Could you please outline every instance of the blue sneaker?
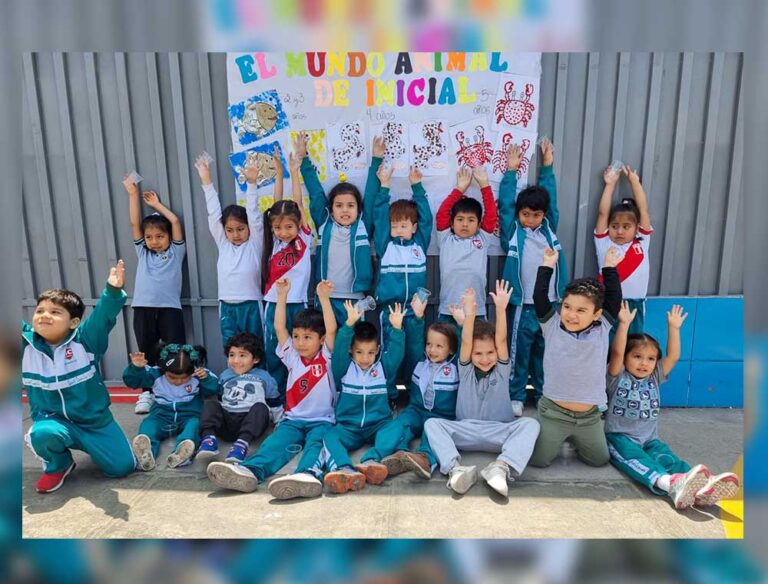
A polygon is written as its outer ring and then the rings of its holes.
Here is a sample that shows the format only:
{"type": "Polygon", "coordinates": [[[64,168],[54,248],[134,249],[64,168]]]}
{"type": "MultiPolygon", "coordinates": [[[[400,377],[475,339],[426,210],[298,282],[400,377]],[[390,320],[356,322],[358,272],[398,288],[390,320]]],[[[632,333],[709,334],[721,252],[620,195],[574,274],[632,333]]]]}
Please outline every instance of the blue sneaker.
{"type": "Polygon", "coordinates": [[[211,435],[207,435],[202,440],[197,454],[197,458],[202,460],[212,458],[219,454],[217,437],[211,435]]]}
{"type": "Polygon", "coordinates": [[[230,450],[225,459],[226,462],[238,463],[242,463],[245,459],[247,455],[248,451],[248,444],[242,440],[236,440],[233,444],[230,450]]]}

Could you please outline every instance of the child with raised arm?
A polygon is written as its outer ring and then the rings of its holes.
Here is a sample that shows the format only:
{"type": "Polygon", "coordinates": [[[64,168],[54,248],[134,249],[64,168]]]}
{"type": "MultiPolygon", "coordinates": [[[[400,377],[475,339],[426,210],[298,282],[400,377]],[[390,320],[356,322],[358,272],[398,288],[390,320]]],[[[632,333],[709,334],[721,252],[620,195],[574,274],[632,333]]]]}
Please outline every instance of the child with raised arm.
{"type": "Polygon", "coordinates": [[[441,472],[449,476],[447,487],[460,494],[466,493],[477,480],[476,466],[462,466],[459,450],[500,453],[498,457],[479,472],[490,488],[504,497],[508,496],[508,483],[524,471],[533,450],[539,430],[539,423],[530,418],[516,418],[509,398],[508,387],[511,366],[508,350],[506,309],[512,292],[507,281],[497,279],[495,292],[490,293],[496,308],[496,325],[476,318],[478,307],[474,289],[467,289],[461,299],[465,316],[459,359],[459,386],[456,407],[456,421],[432,418],[425,422],[424,431],[439,463],[441,472]]]}
{"type": "Polygon", "coordinates": [[[415,472],[423,478],[429,479],[437,461],[430,447],[428,437],[423,433],[424,423],[432,418],[454,419],[459,381],[458,372],[454,359],[457,351],[458,339],[456,327],[448,322],[436,322],[427,327],[425,341],[425,311],[428,304],[415,294],[411,303],[414,318],[405,320],[406,344],[406,354],[425,357],[415,367],[408,386],[409,404],[377,434],[382,444],[366,453],[361,459],[379,460],[387,467],[387,476],[395,476],[409,470],[415,472]],[[410,441],[417,436],[423,437],[416,452],[409,452],[410,441]]]}
{"type": "MultiPolygon", "coordinates": [[[[422,182],[422,173],[415,167],[410,168],[409,177],[412,193],[412,200],[403,199],[390,203],[390,187],[393,168],[385,168],[382,162],[376,172],[376,181],[369,180],[366,190],[366,198],[370,196],[369,190],[375,190],[374,229],[374,243],[378,259],[378,276],[375,295],[378,305],[382,307],[380,324],[383,345],[388,347],[391,330],[387,310],[397,303],[405,307],[409,304],[415,292],[420,288],[427,288],[427,255],[432,229],[432,214],[422,182]]],[[[404,357],[401,374],[409,380],[421,351],[404,357]]],[[[373,145],[374,165],[378,159],[377,154],[383,154],[383,138],[375,137],[373,145]]],[[[403,328],[406,332],[405,344],[409,342],[407,336],[410,322],[414,319],[412,311],[408,310],[403,328]]],[[[387,379],[393,388],[397,375],[387,379]]]]}
{"type": "MultiPolygon", "coordinates": [[[[462,167],[457,174],[457,185],[441,204],[436,216],[436,225],[440,255],[440,301],[437,319],[443,321],[452,319],[450,306],[459,304],[461,296],[467,287],[473,288],[478,299],[486,298],[488,247],[498,222],[497,205],[490,185],[485,167],[481,166],[470,171],[467,167],[462,167]],[[469,187],[473,178],[480,187],[483,203],[463,194],[469,187]]],[[[486,313],[485,303],[481,302],[478,308],[478,316],[484,317],[486,313]]]]}
{"type": "Polygon", "coordinates": [[[572,438],[578,458],[590,466],[603,466],[609,459],[601,414],[606,405],[606,357],[608,353],[610,332],[621,305],[621,289],[615,265],[621,260],[620,252],[614,246],[607,251],[602,272],[604,284],[594,278],[583,278],[572,281],[566,288],[562,304],[558,306],[549,297],[550,281],[558,261],[558,251],[547,249],[538,272],[534,294],[534,304],[544,336],[544,382],[543,395],[537,404],[541,429],[530,463],[538,467],[548,466],[558,454],[564,441],[572,438]]]}
{"type": "Polygon", "coordinates": [[[594,236],[598,265],[603,268],[603,259],[611,246],[616,246],[623,255],[621,262],[616,266],[621,284],[623,298],[627,299],[631,309],[637,309],[637,314],[630,327],[630,334],[643,332],[646,299],[650,269],[648,256],[651,236],[653,232],[646,195],[636,171],[625,165],[619,170],[606,169],[603,175],[605,186],[600,200],[594,236]],[[629,179],[633,197],[625,199],[612,207],[611,202],[613,193],[622,173],[629,179]]]}
{"type": "Polygon", "coordinates": [[[638,312],[625,301],[619,314],[619,322],[612,345],[607,378],[609,405],[606,415],[605,429],[611,463],[618,469],[646,487],[655,495],[668,495],[677,509],[684,509],[694,505],[704,506],[715,505],[719,500],[732,497],[739,488],[739,479],[734,473],[728,472],[714,476],[702,463],[692,467],[673,452],[659,437],[657,426],[660,409],[660,386],[667,378],[680,356],[680,329],[687,316],[680,305],[674,305],[667,314],[668,332],[666,356],[662,356],[658,340],[647,334],[628,334],[629,327],[638,312]]]}
{"type": "MultiPolygon", "coordinates": [[[[138,186],[127,175],[122,182],[129,195],[129,214],[134,244],[138,258],[135,287],[131,304],[133,311],[133,327],[139,351],[145,354],[150,363],[157,363],[160,342],[183,344],[185,340],[185,330],[180,298],[182,285],[182,265],[186,249],[181,221],[170,209],[161,203],[157,194],[152,191],[145,191],[141,196],[145,204],[156,212],[141,219],[141,204],[138,186]]],[[[153,399],[150,388],[144,387],[135,406],[135,414],[149,414],[153,399]]]]}
{"type": "Polygon", "coordinates": [[[402,361],[405,349],[405,341],[402,329],[405,312],[398,302],[389,307],[389,318],[392,329],[388,346],[380,353],[379,336],[374,324],[360,320],[362,313],[357,311],[349,299],[345,304],[348,316],[344,326],[339,331],[333,356],[333,371],[337,386],[340,390],[336,408],[336,426],[325,435],[324,444],[328,454],[326,465],[328,471],[324,478],[324,484],[331,492],[342,493],[363,488],[365,483],[380,484],[387,476],[386,466],[378,462],[381,458],[377,448],[391,448],[381,440],[389,437],[379,433],[393,417],[389,402],[396,390],[389,380],[396,375],[402,361]],[[374,448],[361,458],[360,464],[353,467],[348,451],[358,448],[369,442],[374,442],[374,448]]]}
{"type": "Polygon", "coordinates": [[[132,448],[140,470],[149,471],[155,468],[156,460],[162,439],[176,436],[174,451],[167,457],[167,467],[174,468],[189,464],[200,441],[199,434],[200,415],[203,407],[203,398],[216,395],[218,388],[218,378],[205,368],[206,352],[202,346],[168,344],[161,348],[158,366],[150,366],[144,354],[140,352],[130,353],[131,362],[123,373],[123,380],[126,385],[133,388],[152,386],[155,397],[149,415],[141,421],[138,435],[132,440],[132,448]]]}
{"type": "Polygon", "coordinates": [[[285,308],[286,330],[291,330],[294,317],[307,307],[307,291],[311,275],[311,254],[310,249],[313,239],[312,232],[305,219],[298,174],[295,170],[297,160],[292,152],[288,158],[292,173],[291,181],[293,201],[283,200],[283,188],[282,169],[279,162],[274,195],[274,203],[264,214],[264,243],[262,249],[262,280],[265,304],[265,333],[264,338],[267,370],[277,383],[282,397],[286,393],[286,370],[276,351],[279,344],[275,323],[278,294],[276,283],[281,280],[290,280],[285,308]]]}
{"type": "MultiPolygon", "coordinates": [[[[343,180],[332,188],[327,197],[317,175],[317,171],[309,158],[306,147],[308,136],[303,130],[298,136],[295,147],[300,161],[300,171],[309,195],[310,203],[310,214],[317,230],[318,238],[315,263],[315,277],[317,281],[326,279],[334,284],[332,306],[339,326],[346,320],[345,299],[360,300],[372,288],[373,276],[369,235],[372,229],[373,213],[373,200],[363,200],[357,187],[343,180]]],[[[376,169],[372,167],[368,174],[375,173],[376,169]]]]}
{"type": "Polygon", "coordinates": [[[288,370],[288,385],[284,417],[258,450],[241,464],[232,464],[224,462],[211,462],[207,468],[207,475],[214,484],[222,488],[244,492],[254,492],[259,484],[278,471],[299,451],[303,451],[297,467],[293,474],[272,480],[268,486],[269,493],[278,500],[299,497],[316,497],[322,493],[322,462],[323,436],[334,425],[336,393],[331,368],[331,360],[336,334],[336,322],[329,300],[334,286],[326,280],[317,285],[317,293],[322,309],[322,313],[314,309],[306,309],[296,315],[290,335],[286,323],[286,305],[292,283],[283,278],[276,283],[278,301],[275,316],[275,327],[278,337],[278,355],[288,370]]]}
{"type": "MultiPolygon", "coordinates": [[[[541,144],[542,162],[537,185],[527,187],[517,194],[517,173],[522,157],[520,146],[512,145],[507,152],[507,168],[499,188],[499,206],[501,230],[500,245],[507,254],[503,276],[513,286],[510,353],[515,369],[508,386],[515,416],[522,416],[529,377],[533,388],[533,399],[537,403],[543,392],[543,368],[544,340],[533,303],[533,293],[538,269],[547,248],[563,250],[556,234],[559,218],[555,176],[553,171],[554,149],[549,139],[543,139],[541,144]]],[[[551,302],[560,302],[568,280],[565,256],[561,252],[548,293],[551,302]]]]}
{"type": "MultiPolygon", "coordinates": [[[[220,325],[222,340],[222,346],[226,346],[230,337],[241,332],[248,332],[263,338],[262,312],[261,265],[263,238],[263,218],[258,208],[258,195],[256,187],[257,168],[246,165],[244,172],[248,182],[245,208],[237,204],[228,205],[223,211],[215,188],[212,183],[209,165],[202,155],[195,162],[205,196],[209,229],[218,249],[217,271],[220,325]]],[[[274,160],[280,159],[276,148],[274,160]]],[[[282,178],[282,173],[279,167],[277,175],[282,178]]]]}
{"type": "Polygon", "coordinates": [[[39,294],[31,325],[22,322],[22,382],[27,394],[33,423],[24,440],[44,466],[44,473],[34,486],[38,493],[50,493],[60,488],[75,466],[71,449],[81,450],[89,454],[97,466],[109,477],[122,477],[134,471],[135,462],[128,440],[110,412],[110,398],[99,369],[100,360],[107,350],[110,331],[114,326],[127,298],[123,290],[125,274],[124,262],[120,260],[111,270],[105,288],[90,315],[83,321],[85,307],[81,298],[70,290],[52,289],[39,294]]]}

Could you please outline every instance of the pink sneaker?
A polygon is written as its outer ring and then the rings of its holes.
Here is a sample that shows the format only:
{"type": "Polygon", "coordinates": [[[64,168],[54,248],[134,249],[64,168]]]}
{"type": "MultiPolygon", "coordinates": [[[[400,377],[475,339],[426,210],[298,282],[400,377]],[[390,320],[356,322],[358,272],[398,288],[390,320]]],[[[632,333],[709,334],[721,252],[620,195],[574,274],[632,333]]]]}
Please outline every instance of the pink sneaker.
{"type": "Polygon", "coordinates": [[[670,489],[668,493],[677,509],[685,509],[691,507],[694,503],[696,495],[699,491],[705,487],[711,475],[710,471],[704,465],[700,464],[693,467],[685,474],[679,473],[672,475],[670,489]]]}
{"type": "Polygon", "coordinates": [[[703,488],[696,493],[694,505],[699,506],[711,506],[717,504],[720,500],[733,498],[740,486],[740,481],[737,475],[731,472],[727,472],[716,475],[711,475],[703,488]]]}

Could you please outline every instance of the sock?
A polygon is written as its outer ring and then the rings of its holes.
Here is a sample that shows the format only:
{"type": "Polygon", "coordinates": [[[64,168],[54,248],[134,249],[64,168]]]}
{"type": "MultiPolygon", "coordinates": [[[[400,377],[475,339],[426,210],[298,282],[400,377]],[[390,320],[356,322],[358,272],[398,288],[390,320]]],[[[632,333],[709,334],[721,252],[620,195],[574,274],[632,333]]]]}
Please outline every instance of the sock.
{"type": "Polygon", "coordinates": [[[669,493],[671,482],[672,475],[666,474],[659,477],[656,481],[655,486],[660,489],[669,493]]]}
{"type": "Polygon", "coordinates": [[[249,443],[242,439],[238,439],[234,442],[233,446],[238,445],[242,447],[246,452],[248,449],[249,443]]]}

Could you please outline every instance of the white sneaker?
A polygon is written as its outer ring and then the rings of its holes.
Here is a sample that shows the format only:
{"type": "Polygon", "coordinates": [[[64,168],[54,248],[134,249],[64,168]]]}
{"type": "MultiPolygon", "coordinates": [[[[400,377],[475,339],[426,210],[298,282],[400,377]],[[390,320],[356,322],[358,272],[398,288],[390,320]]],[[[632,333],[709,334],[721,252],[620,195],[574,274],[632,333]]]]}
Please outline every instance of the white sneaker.
{"type": "Polygon", "coordinates": [[[210,481],[219,487],[226,489],[249,493],[255,491],[258,485],[258,478],[248,469],[240,465],[221,462],[211,462],[207,468],[207,475],[210,481]]]}
{"type": "Polygon", "coordinates": [[[504,497],[508,497],[508,483],[512,478],[510,474],[508,465],[506,463],[496,460],[487,465],[481,472],[481,476],[492,489],[504,497]]]}
{"type": "Polygon", "coordinates": [[[476,466],[467,466],[455,465],[449,472],[449,478],[447,483],[447,487],[459,494],[464,494],[477,482],[477,475],[476,466]]]}
{"type": "Polygon", "coordinates": [[[693,467],[685,474],[679,473],[672,476],[669,493],[668,493],[674,504],[677,509],[685,509],[692,506],[695,501],[696,494],[706,486],[711,475],[708,470],[704,465],[700,464],[693,467]]]}
{"type": "Polygon", "coordinates": [[[149,471],[155,468],[156,463],[151,448],[151,442],[149,437],[144,434],[138,434],[133,440],[131,445],[133,453],[137,461],[139,469],[143,471],[149,471]]]}
{"type": "Polygon", "coordinates": [[[141,415],[148,414],[154,401],[154,396],[152,392],[148,391],[143,391],[139,396],[135,406],[135,414],[139,414],[141,415]]]}
{"type": "Polygon", "coordinates": [[[167,458],[167,464],[168,468],[175,468],[180,466],[184,466],[191,463],[192,457],[195,451],[195,446],[192,440],[187,439],[178,444],[176,448],[167,458]]]}
{"type": "Polygon", "coordinates": [[[513,414],[516,417],[520,417],[523,415],[524,403],[518,400],[512,400],[511,402],[513,414]]]}
{"type": "Polygon", "coordinates": [[[270,482],[268,486],[268,491],[274,498],[282,500],[297,498],[310,498],[322,495],[323,483],[311,473],[303,472],[293,474],[275,479],[270,482]]]}

